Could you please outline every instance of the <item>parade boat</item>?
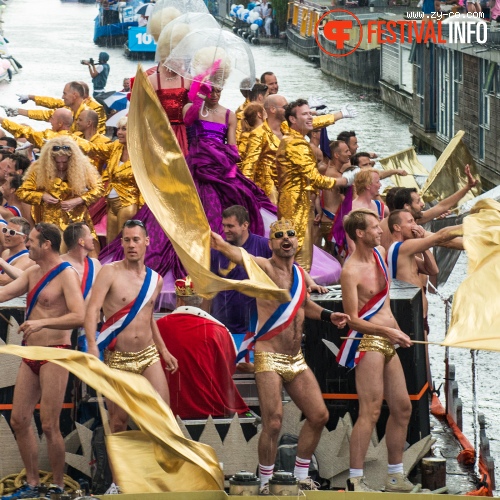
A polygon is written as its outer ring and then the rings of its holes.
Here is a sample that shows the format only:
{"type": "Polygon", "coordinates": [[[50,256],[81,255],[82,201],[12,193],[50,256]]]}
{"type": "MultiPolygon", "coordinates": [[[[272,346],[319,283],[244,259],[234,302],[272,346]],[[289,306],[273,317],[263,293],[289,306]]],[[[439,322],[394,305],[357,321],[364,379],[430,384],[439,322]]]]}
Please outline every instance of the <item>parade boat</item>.
{"type": "Polygon", "coordinates": [[[156,51],[156,43],[154,39],[147,31],[146,27],[134,26],[128,29],[126,43],[124,44],[125,54],[128,58],[136,60],[140,59],[144,60],[149,59],[154,59],[156,51]]]}
{"type": "Polygon", "coordinates": [[[128,32],[129,28],[138,26],[135,13],[135,9],[138,4],[137,0],[132,1],[134,2],[121,3],[102,2],[99,6],[99,11],[94,21],[94,33],[93,40],[96,45],[108,47],[120,46],[124,44],[128,41],[128,32]]]}
{"type": "Polygon", "coordinates": [[[289,50],[294,53],[305,58],[312,59],[317,59],[319,56],[319,49],[316,42],[315,33],[316,25],[322,17],[327,11],[325,7],[308,1],[295,1],[289,3],[288,12],[288,26],[286,30],[286,34],[289,50]]]}

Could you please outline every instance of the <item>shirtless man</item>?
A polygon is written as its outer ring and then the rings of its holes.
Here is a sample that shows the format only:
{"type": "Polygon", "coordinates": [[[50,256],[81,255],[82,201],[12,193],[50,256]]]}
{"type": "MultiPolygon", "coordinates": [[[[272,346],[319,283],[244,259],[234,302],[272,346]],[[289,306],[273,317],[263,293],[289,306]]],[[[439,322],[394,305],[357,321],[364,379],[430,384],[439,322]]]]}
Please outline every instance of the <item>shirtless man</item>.
{"type": "MultiPolygon", "coordinates": [[[[105,362],[109,367],[142,375],[147,379],[165,401],[169,404],[169,393],[166,378],[162,371],[160,356],[164,359],[167,370],[173,373],[178,369],[177,361],[169,352],[164,344],[153,316],[155,301],[162,287],[163,279],[155,272],[145,266],[144,259],[149,240],[147,231],[141,220],[127,220],[122,229],[122,243],[125,259],[103,266],[96,279],[88,305],[84,323],[89,353],[99,357],[99,352],[103,353],[105,362]],[[106,319],[96,340],[96,331],[102,307],[106,319]],[[135,301],[133,308],[127,307],[135,301]]],[[[108,400],[107,405],[112,433],[126,431],[128,422],[128,415],[122,408],[108,400]]],[[[110,494],[120,492],[114,482],[106,493],[110,494]]]]}
{"type": "Polygon", "coordinates": [[[359,415],[351,435],[350,444],[350,477],[347,483],[349,491],[373,491],[365,484],[363,476],[363,466],[373,430],[378,420],[383,399],[387,402],[390,412],[385,434],[388,451],[388,473],[385,489],[392,492],[410,492],[415,486],[405,478],[403,467],[403,453],[411,411],[411,404],[401,363],[393,345],[408,347],[412,345],[411,338],[401,331],[390,309],[389,290],[389,279],[384,263],[385,251],[379,246],[382,233],[377,213],[366,209],[357,209],[344,218],[344,230],[355,243],[355,251],[345,263],[341,276],[343,310],[349,315],[349,340],[344,341],[337,358],[340,365],[356,368],[356,388],[359,400],[359,415]]]}
{"type": "MultiPolygon", "coordinates": [[[[388,250],[387,259],[389,271],[391,279],[398,279],[422,288],[422,282],[419,271],[431,276],[436,275],[439,271],[430,250],[431,247],[441,245],[461,235],[461,226],[451,226],[443,228],[435,233],[427,233],[423,227],[417,224],[409,210],[402,209],[391,212],[388,221],[388,226],[392,236],[392,242],[388,250]],[[420,259],[422,254],[422,262],[418,262],[416,258],[420,259]]],[[[427,316],[428,307],[426,295],[422,292],[424,323],[424,330],[428,333],[427,316]]]]}
{"type": "MultiPolygon", "coordinates": [[[[395,209],[408,209],[417,223],[417,224],[422,225],[446,213],[451,209],[458,204],[461,199],[472,189],[478,184],[478,180],[473,177],[470,171],[470,167],[467,163],[465,167],[465,173],[467,177],[467,183],[464,187],[427,210],[424,211],[424,203],[419,194],[415,188],[401,188],[395,193],[393,202],[395,209]]],[[[393,240],[386,221],[381,224],[383,231],[382,244],[387,250],[393,240]]],[[[457,238],[443,245],[449,248],[463,250],[462,238],[457,238]]],[[[427,231],[426,235],[433,234],[427,231]]]]}
{"type": "Polygon", "coordinates": [[[378,171],[374,169],[365,169],[356,175],[354,182],[355,191],[357,195],[352,204],[352,209],[365,208],[375,211],[381,220],[389,215],[389,211],[385,204],[377,199],[381,185],[380,180],[380,175],[378,171]]]}
{"type": "MultiPolygon", "coordinates": [[[[0,289],[0,302],[4,302],[28,292],[25,322],[19,328],[19,333],[23,333],[23,343],[28,346],[43,346],[66,349],[70,349],[71,330],[84,322],[84,303],[79,290],[79,281],[76,271],[67,263],[62,261],[59,252],[61,237],[59,229],[54,224],[38,223],[29,235],[29,256],[37,265],[30,267],[17,279],[0,289]]],[[[36,404],[40,401],[40,415],[42,428],[47,441],[47,447],[53,475],[53,483],[48,491],[61,494],[64,488],[65,447],[59,424],[60,414],[67,385],[68,371],[56,364],[43,361],[36,361],[23,358],[17,377],[14,393],[13,406],[10,423],[15,433],[17,442],[26,470],[26,483],[4,499],[13,499],[38,497],[39,476],[38,465],[38,437],[34,434],[31,421],[36,404]]]]}
{"type": "Polygon", "coordinates": [[[30,230],[30,225],[28,221],[21,217],[12,217],[9,221],[7,225],[2,227],[2,231],[4,243],[4,250],[0,259],[0,266],[2,269],[0,272],[0,287],[11,282],[13,278],[3,270],[4,264],[14,268],[21,272],[36,264],[30,259],[26,244],[30,230]]]}
{"type": "MultiPolygon", "coordinates": [[[[279,288],[291,290],[292,300],[279,317],[284,321],[274,325],[265,324],[281,305],[276,301],[257,299],[258,324],[265,326],[257,332],[252,332],[243,343],[244,348],[249,349],[255,344],[255,378],[257,386],[263,427],[258,446],[261,494],[269,494],[268,482],[273,473],[282,418],[282,406],[281,397],[283,384],[292,399],[305,416],[305,421],[299,436],[294,474],[299,480],[299,487],[304,490],[318,489],[315,484],[308,476],[309,463],[320,437],[323,428],[329,417],[317,380],[306,364],[300,348],[303,330],[304,317],[331,322],[341,329],[346,323],[347,315],[323,309],[308,299],[303,270],[294,261],[298,243],[295,230],[291,221],[282,219],[271,224],[269,245],[272,251],[271,258],[254,257],[255,261],[276,284],[279,288]]],[[[226,242],[217,234],[212,232],[212,247],[237,264],[243,264],[241,249],[226,242]]],[[[247,352],[240,349],[239,358],[247,352]]]]}
{"type": "MultiPolygon", "coordinates": [[[[92,287],[99,272],[102,266],[98,259],[89,257],[89,253],[93,251],[95,247],[94,243],[95,241],[89,228],[85,222],[78,222],[69,225],[63,232],[63,239],[68,251],[61,256],[63,260],[70,263],[78,273],[80,279],[82,296],[86,304],[89,301],[92,287]]],[[[77,340],[78,350],[87,352],[87,345],[84,328],[79,328],[77,340]]]]}

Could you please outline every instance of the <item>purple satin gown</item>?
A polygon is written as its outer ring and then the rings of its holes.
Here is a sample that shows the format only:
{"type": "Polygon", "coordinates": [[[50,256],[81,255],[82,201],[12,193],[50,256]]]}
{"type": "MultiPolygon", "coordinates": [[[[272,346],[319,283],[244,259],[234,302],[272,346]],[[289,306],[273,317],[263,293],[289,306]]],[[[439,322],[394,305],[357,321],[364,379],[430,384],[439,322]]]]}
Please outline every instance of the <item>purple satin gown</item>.
{"type": "MultiPolygon", "coordinates": [[[[222,211],[233,205],[242,205],[249,211],[250,221],[250,231],[255,234],[264,235],[264,223],[259,209],[265,209],[276,215],[276,207],[270,202],[265,193],[239,171],[235,163],[240,160],[235,146],[226,145],[229,111],[227,110],[225,124],[196,120],[193,125],[187,128],[189,147],[189,154],[186,160],[212,230],[222,235],[222,211]]],[[[145,264],[164,276],[170,270],[175,278],[183,278],[186,274],[170,242],[148,207],[144,205],[134,217],[144,222],[150,237],[150,242],[145,259],[145,264]]],[[[102,250],[99,257],[102,263],[123,259],[120,235],[102,250]]]]}

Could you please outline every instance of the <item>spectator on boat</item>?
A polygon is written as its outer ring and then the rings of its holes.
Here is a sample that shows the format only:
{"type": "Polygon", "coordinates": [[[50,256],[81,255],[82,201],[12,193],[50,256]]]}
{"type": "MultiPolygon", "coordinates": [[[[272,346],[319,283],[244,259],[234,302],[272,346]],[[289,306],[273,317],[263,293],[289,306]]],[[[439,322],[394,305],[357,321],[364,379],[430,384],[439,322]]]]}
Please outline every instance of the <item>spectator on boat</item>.
{"type": "Polygon", "coordinates": [[[165,316],[157,321],[158,329],[167,349],[178,361],[179,368],[174,374],[166,371],[170,395],[170,406],[174,414],[183,419],[192,419],[212,417],[228,417],[236,413],[240,414],[249,411],[248,406],[240,396],[232,378],[236,366],[235,362],[237,352],[233,338],[224,324],[200,308],[203,298],[197,295],[190,277],[175,281],[176,307],[173,313],[165,316]]]}
{"type": "Polygon", "coordinates": [[[279,184],[278,217],[284,217],[293,221],[297,232],[298,248],[296,256],[296,260],[306,271],[310,272],[312,261],[312,228],[314,217],[314,207],[311,202],[311,194],[318,189],[328,190],[347,185],[347,180],[343,178],[336,179],[319,174],[316,167],[316,158],[311,147],[304,137],[309,131],[318,126],[328,126],[343,118],[351,118],[357,115],[356,111],[348,105],[334,114],[317,117],[314,125],[312,115],[307,100],[299,99],[287,105],[285,113],[289,128],[280,143],[276,156],[276,165],[278,173],[279,184]],[[316,124],[321,117],[321,123],[316,124]]]}
{"type": "Polygon", "coordinates": [[[269,39],[272,35],[271,28],[273,21],[273,9],[272,5],[269,1],[264,8],[264,3],[262,6],[264,23],[264,27],[266,34],[266,35],[269,39]]]}
{"type": "Polygon", "coordinates": [[[55,224],[62,232],[70,223],[84,221],[91,229],[97,241],[88,207],[103,195],[103,185],[100,176],[94,167],[80,150],[74,140],[69,137],[57,137],[47,142],[41,152],[40,159],[32,164],[27,172],[23,183],[16,193],[20,200],[32,205],[32,215],[35,223],[48,222],[55,224]]]}
{"type": "Polygon", "coordinates": [[[122,92],[131,92],[131,85],[130,87],[131,79],[127,77],[123,79],[123,87],[121,91],[122,92]]]}
{"type": "MultiPolygon", "coordinates": [[[[7,136],[6,137],[4,132],[3,135],[0,139],[0,154],[13,154],[15,151],[17,147],[17,143],[15,139],[11,137],[7,136]]],[[[1,123],[0,121],[0,125],[1,127],[1,123]]],[[[2,120],[4,120],[3,117],[2,120]]]]}
{"type": "MultiPolygon", "coordinates": [[[[357,151],[359,147],[358,142],[355,131],[343,131],[338,134],[337,139],[339,141],[344,141],[348,146],[352,156],[356,155],[357,151]]],[[[373,152],[369,152],[370,158],[376,158],[377,154],[373,152]]]]}
{"type": "Polygon", "coordinates": [[[4,169],[5,176],[8,177],[14,175],[19,175],[23,176],[25,172],[29,167],[31,163],[27,157],[22,155],[18,153],[13,153],[15,154],[10,155],[2,160],[2,164],[4,169]]]}
{"type": "Polygon", "coordinates": [[[0,118],[0,126],[7,131],[14,135],[14,137],[24,137],[32,144],[41,149],[47,141],[56,137],[65,135],[69,135],[71,129],[73,124],[73,115],[69,109],[65,108],[59,108],[52,113],[48,120],[51,125],[51,129],[46,129],[42,131],[38,131],[27,125],[19,124],[6,118],[0,118]]]}
{"type": "Polygon", "coordinates": [[[4,250],[0,259],[0,266],[2,269],[0,272],[0,286],[4,286],[14,280],[3,271],[3,263],[12,266],[19,271],[24,271],[36,263],[29,258],[28,251],[26,247],[26,243],[31,229],[30,224],[27,220],[19,216],[11,218],[6,226],[2,226],[3,246],[4,250]]]}
{"type": "Polygon", "coordinates": [[[109,54],[105,52],[100,52],[98,58],[97,64],[96,65],[93,59],[87,60],[81,62],[88,67],[89,72],[92,79],[93,87],[93,97],[96,98],[101,94],[105,92],[105,89],[110,70],[110,67],[108,63],[109,59],[109,54]]]}
{"type": "Polygon", "coordinates": [[[356,337],[361,333],[360,340],[345,340],[336,359],[339,365],[356,369],[356,389],[359,400],[359,415],[350,438],[350,467],[347,487],[349,491],[374,491],[364,481],[363,472],[365,458],[384,398],[389,406],[390,416],[387,422],[385,436],[391,436],[387,441],[388,453],[388,470],[385,485],[385,492],[410,493],[415,486],[405,477],[403,466],[403,452],[412,408],[400,359],[396,354],[394,344],[406,349],[412,345],[410,337],[401,331],[390,309],[389,289],[390,282],[384,261],[386,252],[379,248],[382,232],[377,214],[367,209],[358,209],[347,215],[343,222],[345,231],[356,245],[355,251],[345,263],[341,277],[343,310],[349,315],[349,337],[356,337]]]}
{"type": "Polygon", "coordinates": [[[269,92],[268,93],[269,95],[278,94],[279,88],[276,75],[272,72],[265,72],[261,75],[260,82],[263,84],[267,85],[268,87],[269,92]]]}
{"type": "MultiPolygon", "coordinates": [[[[290,290],[292,297],[287,309],[275,300],[257,299],[256,327],[250,331],[236,359],[242,359],[255,346],[255,380],[257,385],[262,421],[262,430],[259,440],[258,447],[261,494],[269,495],[269,481],[273,474],[282,419],[282,392],[283,386],[306,417],[298,441],[294,475],[299,481],[299,488],[303,490],[317,490],[318,486],[308,475],[311,457],[319,441],[324,426],[328,420],[328,413],[316,378],[305,362],[301,348],[304,318],[321,319],[340,328],[345,326],[348,316],[342,313],[335,313],[322,308],[307,298],[307,288],[303,270],[294,262],[298,244],[295,229],[292,222],[283,218],[271,224],[269,245],[272,251],[271,258],[254,257],[255,262],[271,280],[282,288],[290,290]],[[290,304],[297,304],[294,309],[290,304]]],[[[244,262],[241,250],[225,241],[218,235],[212,232],[211,240],[212,248],[219,251],[234,264],[240,265],[244,262]]]]}
{"type": "Polygon", "coordinates": [[[28,221],[33,228],[34,225],[34,221],[31,215],[31,205],[20,200],[17,195],[17,191],[22,184],[22,176],[16,173],[7,176],[4,184],[0,188],[3,195],[4,207],[9,210],[15,215],[19,215],[28,221]]]}

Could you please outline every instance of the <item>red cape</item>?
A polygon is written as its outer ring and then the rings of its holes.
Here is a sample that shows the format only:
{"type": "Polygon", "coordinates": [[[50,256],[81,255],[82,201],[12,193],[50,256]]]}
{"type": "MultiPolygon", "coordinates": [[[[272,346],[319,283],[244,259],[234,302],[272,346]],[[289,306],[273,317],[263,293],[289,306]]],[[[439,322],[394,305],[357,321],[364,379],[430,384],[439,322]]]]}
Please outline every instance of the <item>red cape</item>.
{"type": "Polygon", "coordinates": [[[235,367],[236,350],[231,335],[225,327],[209,319],[189,314],[176,313],[163,317],[157,322],[160,333],[166,346],[172,355],[177,358],[179,366],[178,372],[168,376],[171,407],[172,411],[183,419],[205,418],[209,416],[230,416],[248,411],[248,407],[240,395],[233,381],[232,377],[235,367]]]}

